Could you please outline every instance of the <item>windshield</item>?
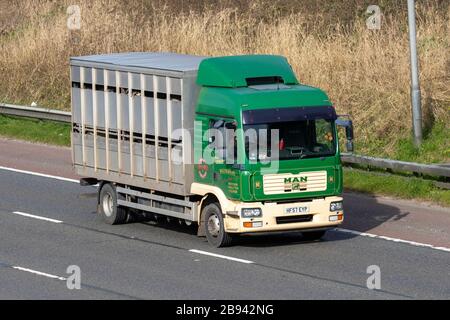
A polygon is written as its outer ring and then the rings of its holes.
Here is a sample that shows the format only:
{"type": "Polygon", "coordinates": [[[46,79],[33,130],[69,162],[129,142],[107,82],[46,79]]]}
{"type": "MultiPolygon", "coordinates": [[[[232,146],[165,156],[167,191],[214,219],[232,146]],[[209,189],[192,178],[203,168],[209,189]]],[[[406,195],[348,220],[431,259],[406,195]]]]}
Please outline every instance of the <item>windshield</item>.
{"type": "Polygon", "coordinates": [[[245,148],[247,157],[250,161],[265,161],[298,159],[320,157],[334,155],[336,151],[336,140],[334,126],[334,122],[336,118],[333,107],[321,107],[305,108],[301,108],[267,109],[263,111],[256,110],[244,115],[245,148]]]}
{"type": "Polygon", "coordinates": [[[246,152],[248,159],[252,161],[261,160],[282,160],[297,159],[326,156],[335,154],[335,139],[332,120],[318,119],[316,120],[310,120],[294,122],[283,122],[267,124],[249,125],[244,126],[246,142],[246,152]],[[272,154],[270,146],[278,148],[278,155],[272,154]],[[277,130],[278,134],[277,141],[271,141],[276,135],[273,130],[277,130]]]}

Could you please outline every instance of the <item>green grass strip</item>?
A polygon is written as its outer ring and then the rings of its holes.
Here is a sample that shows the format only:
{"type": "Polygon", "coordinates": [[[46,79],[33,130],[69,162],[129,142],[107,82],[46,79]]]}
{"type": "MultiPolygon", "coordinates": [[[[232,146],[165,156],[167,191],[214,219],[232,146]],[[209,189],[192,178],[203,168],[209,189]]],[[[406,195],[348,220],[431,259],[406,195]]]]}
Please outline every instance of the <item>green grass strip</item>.
{"type": "Polygon", "coordinates": [[[61,146],[70,146],[70,124],[34,119],[13,117],[11,116],[0,115],[0,136],[36,142],[61,146]]]}

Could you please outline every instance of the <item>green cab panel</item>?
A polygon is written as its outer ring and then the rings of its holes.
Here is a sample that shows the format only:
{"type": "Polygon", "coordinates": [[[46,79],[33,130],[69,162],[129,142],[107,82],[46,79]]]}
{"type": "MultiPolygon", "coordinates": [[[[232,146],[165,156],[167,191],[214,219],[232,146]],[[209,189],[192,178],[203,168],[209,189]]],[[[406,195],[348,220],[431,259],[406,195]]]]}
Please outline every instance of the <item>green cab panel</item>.
{"type": "Polygon", "coordinates": [[[283,83],[288,84],[298,84],[298,81],[290,65],[285,57],[274,55],[242,55],[240,56],[232,56],[208,58],[202,61],[199,68],[197,80],[197,84],[201,86],[237,88],[235,87],[246,87],[248,84],[247,79],[271,77],[277,77],[281,78],[283,83]]]}

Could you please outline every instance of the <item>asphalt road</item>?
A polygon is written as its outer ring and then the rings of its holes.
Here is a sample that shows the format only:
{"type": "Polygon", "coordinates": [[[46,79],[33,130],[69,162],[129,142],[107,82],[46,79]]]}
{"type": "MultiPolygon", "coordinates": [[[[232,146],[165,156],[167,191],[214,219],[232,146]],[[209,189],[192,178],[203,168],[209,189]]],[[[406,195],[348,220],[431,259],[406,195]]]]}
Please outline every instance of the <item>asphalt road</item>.
{"type": "Polygon", "coordinates": [[[0,169],[0,299],[414,299],[419,298],[450,299],[450,252],[429,247],[337,231],[330,231],[322,242],[303,242],[300,233],[279,235],[243,237],[240,244],[231,248],[217,249],[210,247],[204,238],[198,238],[190,228],[173,223],[156,224],[144,221],[116,226],[105,225],[96,213],[96,187],[82,187],[75,183],[0,169]],[[71,276],[65,272],[70,265],[78,265],[81,271],[81,289],[68,290],[65,278],[71,276]],[[377,265],[381,272],[381,290],[369,290],[366,285],[368,277],[367,267],[377,265]],[[206,255],[213,252],[226,257],[206,255]],[[38,216],[32,218],[22,213],[38,216]]]}

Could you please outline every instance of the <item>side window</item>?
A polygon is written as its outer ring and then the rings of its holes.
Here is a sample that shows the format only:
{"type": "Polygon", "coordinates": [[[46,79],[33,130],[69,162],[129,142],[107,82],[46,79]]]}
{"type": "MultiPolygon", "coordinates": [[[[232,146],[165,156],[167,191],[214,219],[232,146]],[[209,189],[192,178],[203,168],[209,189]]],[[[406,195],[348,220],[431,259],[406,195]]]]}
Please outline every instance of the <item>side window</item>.
{"type": "Polygon", "coordinates": [[[333,150],[333,133],[332,122],[324,120],[325,119],[320,119],[315,121],[316,143],[329,150],[333,150]]]}
{"type": "Polygon", "coordinates": [[[210,143],[214,150],[216,158],[223,160],[227,163],[231,164],[235,162],[237,155],[236,123],[237,122],[233,120],[229,120],[215,119],[210,121],[210,143]]]}

